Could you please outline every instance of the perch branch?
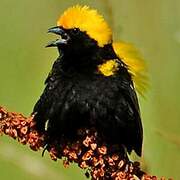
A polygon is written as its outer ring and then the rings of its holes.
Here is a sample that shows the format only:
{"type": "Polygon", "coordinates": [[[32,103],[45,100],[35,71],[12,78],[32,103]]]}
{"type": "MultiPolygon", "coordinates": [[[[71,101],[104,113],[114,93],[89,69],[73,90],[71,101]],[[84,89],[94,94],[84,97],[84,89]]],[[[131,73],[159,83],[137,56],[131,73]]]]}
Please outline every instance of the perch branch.
{"type": "MultiPolygon", "coordinates": [[[[24,145],[28,145],[32,150],[36,151],[43,150],[41,149],[47,150],[52,160],[56,161],[59,159],[63,159],[63,163],[66,168],[71,162],[77,163],[80,168],[85,169],[85,175],[93,180],[105,180],[109,179],[120,180],[156,180],[159,178],[147,174],[140,169],[140,162],[130,162],[127,158],[123,158],[122,153],[112,153],[113,148],[109,145],[105,144],[99,139],[98,134],[94,129],[80,129],[77,134],[78,140],[73,142],[69,142],[65,139],[57,140],[50,144],[46,145],[45,140],[48,135],[38,133],[35,128],[35,123],[33,120],[33,116],[26,117],[19,113],[15,112],[9,112],[1,106],[0,109],[0,133],[8,136],[16,140],[24,145]]],[[[165,178],[160,178],[160,180],[165,180],[165,178]]]]}

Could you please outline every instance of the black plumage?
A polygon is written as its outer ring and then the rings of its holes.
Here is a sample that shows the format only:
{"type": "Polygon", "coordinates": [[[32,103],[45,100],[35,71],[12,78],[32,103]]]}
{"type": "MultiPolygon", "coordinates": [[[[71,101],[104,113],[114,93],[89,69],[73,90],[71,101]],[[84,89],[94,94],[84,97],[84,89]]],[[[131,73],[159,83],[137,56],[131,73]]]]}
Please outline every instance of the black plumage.
{"type": "MultiPolygon", "coordinates": [[[[41,132],[47,132],[51,140],[65,136],[70,139],[74,137],[78,129],[95,127],[101,137],[107,142],[111,144],[117,144],[125,146],[130,154],[133,149],[139,156],[141,155],[142,141],[142,137],[143,133],[137,97],[133,84],[131,76],[128,71],[126,65],[116,56],[111,43],[108,44],[103,47],[99,47],[96,41],[91,38],[84,32],[79,31],[75,32],[72,30],[64,30],[67,36],[68,34],[68,44],[52,44],[58,47],[60,55],[54,63],[51,72],[45,82],[46,86],[44,91],[34,108],[35,118],[37,130],[41,132]],[[115,59],[118,63],[118,70],[111,76],[105,76],[98,71],[98,66],[110,59],[115,59]],[[47,123],[47,130],[45,127],[47,123]]],[[[51,44],[47,46],[53,46],[51,44]]]]}

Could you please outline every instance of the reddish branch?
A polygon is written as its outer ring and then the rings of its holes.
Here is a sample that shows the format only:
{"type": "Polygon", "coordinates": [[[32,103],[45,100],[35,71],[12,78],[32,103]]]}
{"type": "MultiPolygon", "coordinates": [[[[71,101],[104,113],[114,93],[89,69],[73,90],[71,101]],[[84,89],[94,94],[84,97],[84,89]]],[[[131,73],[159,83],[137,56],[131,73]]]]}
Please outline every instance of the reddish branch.
{"type": "MultiPolygon", "coordinates": [[[[92,129],[87,131],[87,129],[78,131],[78,139],[74,142],[70,142],[65,139],[57,141],[57,140],[46,146],[45,140],[48,136],[45,134],[39,134],[35,129],[35,123],[33,120],[33,116],[29,117],[25,117],[21,114],[14,112],[7,112],[4,108],[0,107],[0,133],[7,135],[13,138],[18,140],[21,144],[29,145],[32,150],[37,151],[41,149],[47,150],[52,160],[63,159],[63,163],[66,168],[69,164],[73,162],[77,163],[79,167],[86,170],[86,176],[89,177],[90,176],[92,180],[105,180],[109,179],[120,180],[135,180],[139,179],[144,180],[155,180],[159,179],[155,176],[151,176],[143,172],[140,168],[140,162],[131,162],[122,156],[122,153],[113,153],[112,150],[114,148],[109,145],[105,144],[100,140],[96,131],[92,129]]],[[[165,178],[160,178],[161,180],[165,180],[165,178]]]]}

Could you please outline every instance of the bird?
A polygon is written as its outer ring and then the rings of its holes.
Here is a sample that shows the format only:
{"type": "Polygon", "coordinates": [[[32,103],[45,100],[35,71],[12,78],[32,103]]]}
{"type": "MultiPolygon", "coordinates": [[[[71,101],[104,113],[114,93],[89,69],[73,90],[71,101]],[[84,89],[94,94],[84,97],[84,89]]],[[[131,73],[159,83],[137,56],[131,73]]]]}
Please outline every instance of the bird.
{"type": "Polygon", "coordinates": [[[53,33],[59,38],[51,42],[45,47],[57,47],[59,55],[55,61],[49,74],[45,81],[45,89],[34,107],[33,112],[37,131],[43,133],[47,133],[51,140],[59,139],[63,137],[71,138],[74,137],[78,129],[83,128],[95,128],[101,138],[103,138],[107,143],[116,144],[123,147],[129,154],[134,150],[139,157],[142,153],[143,129],[142,125],[139,105],[136,90],[142,91],[144,82],[144,78],[143,74],[145,70],[144,62],[137,54],[136,50],[130,44],[122,42],[113,42],[112,30],[101,14],[95,9],[93,9],[88,6],[75,5],[65,10],[58,20],[56,26],[49,29],[47,33],[53,33]]]}

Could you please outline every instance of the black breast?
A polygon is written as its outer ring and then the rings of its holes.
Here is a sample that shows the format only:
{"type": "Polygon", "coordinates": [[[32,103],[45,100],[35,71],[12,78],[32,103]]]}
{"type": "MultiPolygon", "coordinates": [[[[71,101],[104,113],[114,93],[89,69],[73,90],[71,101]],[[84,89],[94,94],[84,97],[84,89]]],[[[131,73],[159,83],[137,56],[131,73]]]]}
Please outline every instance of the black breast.
{"type": "Polygon", "coordinates": [[[46,129],[49,135],[53,138],[61,138],[63,135],[72,139],[76,137],[77,130],[84,127],[88,128],[95,127],[99,133],[101,137],[105,139],[108,143],[119,144],[123,144],[130,153],[134,149],[139,156],[141,154],[142,138],[142,126],[139,111],[137,97],[131,82],[124,74],[119,73],[116,75],[107,77],[97,74],[89,75],[85,73],[84,75],[80,74],[70,74],[68,71],[68,76],[64,74],[59,67],[60,63],[59,58],[54,64],[52,73],[49,76],[46,81],[46,87],[38,102],[36,104],[34,108],[35,118],[37,125],[37,129],[43,133],[46,129]],[[47,130],[45,127],[47,123],[47,130]]]}

